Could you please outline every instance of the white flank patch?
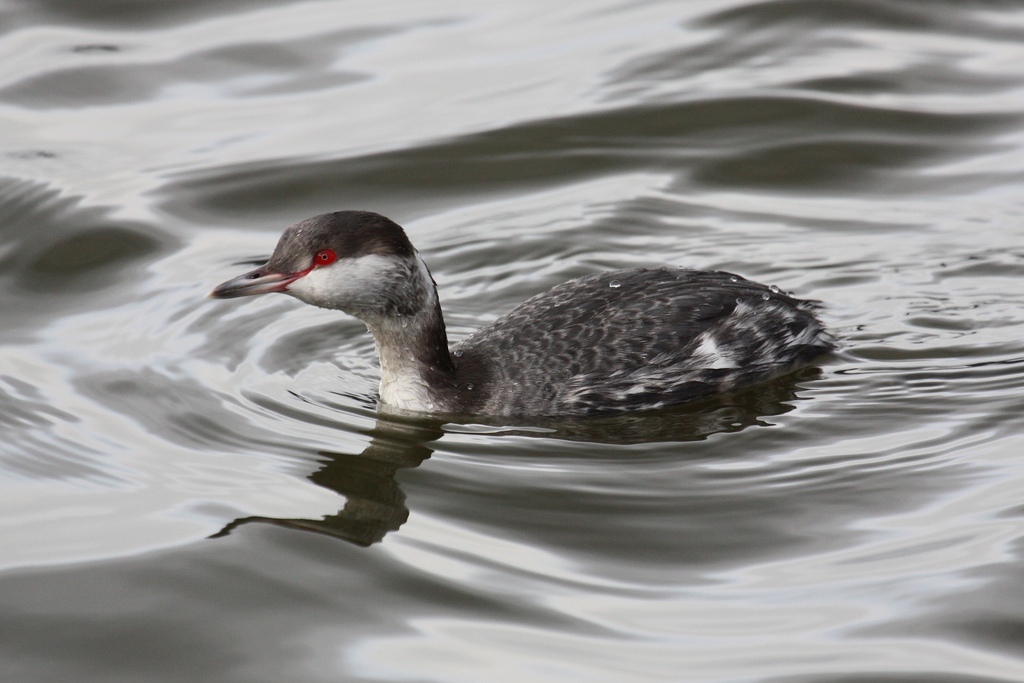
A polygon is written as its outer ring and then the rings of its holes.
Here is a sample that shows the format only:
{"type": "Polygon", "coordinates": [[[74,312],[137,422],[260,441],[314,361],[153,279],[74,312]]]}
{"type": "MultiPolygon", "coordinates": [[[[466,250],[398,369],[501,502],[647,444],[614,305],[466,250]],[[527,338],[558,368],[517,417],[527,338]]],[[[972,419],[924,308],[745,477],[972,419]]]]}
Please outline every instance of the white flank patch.
{"type": "Polygon", "coordinates": [[[705,332],[700,337],[701,341],[698,347],[695,349],[694,356],[706,359],[711,362],[706,367],[710,369],[729,369],[738,367],[735,360],[722,353],[718,344],[709,332],[705,332]]]}

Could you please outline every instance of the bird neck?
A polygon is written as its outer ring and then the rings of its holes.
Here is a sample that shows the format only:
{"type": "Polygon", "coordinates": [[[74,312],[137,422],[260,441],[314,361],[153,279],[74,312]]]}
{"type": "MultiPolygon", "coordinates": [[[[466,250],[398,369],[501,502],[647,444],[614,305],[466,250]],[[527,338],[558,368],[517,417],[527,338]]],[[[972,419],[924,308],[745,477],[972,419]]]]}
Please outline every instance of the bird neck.
{"type": "Polygon", "coordinates": [[[383,403],[403,409],[425,412],[442,412],[446,410],[442,397],[444,390],[455,383],[455,369],[449,353],[446,332],[440,307],[435,294],[432,303],[413,315],[389,316],[374,320],[364,320],[374,338],[381,368],[380,399],[383,403]]]}

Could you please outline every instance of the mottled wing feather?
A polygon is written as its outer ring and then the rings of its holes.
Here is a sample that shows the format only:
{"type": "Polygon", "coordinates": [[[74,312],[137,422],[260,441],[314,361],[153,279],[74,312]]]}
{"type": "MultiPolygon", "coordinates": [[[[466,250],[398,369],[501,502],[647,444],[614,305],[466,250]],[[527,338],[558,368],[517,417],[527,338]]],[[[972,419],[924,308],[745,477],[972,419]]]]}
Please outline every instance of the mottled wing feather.
{"type": "Polygon", "coordinates": [[[636,270],[603,273],[567,282],[529,300],[455,347],[458,374],[465,383],[494,388],[477,394],[474,408],[501,414],[587,414],[656,407],[682,402],[765,379],[829,350],[832,344],[810,311],[811,305],[731,274],[674,269],[636,270]]]}

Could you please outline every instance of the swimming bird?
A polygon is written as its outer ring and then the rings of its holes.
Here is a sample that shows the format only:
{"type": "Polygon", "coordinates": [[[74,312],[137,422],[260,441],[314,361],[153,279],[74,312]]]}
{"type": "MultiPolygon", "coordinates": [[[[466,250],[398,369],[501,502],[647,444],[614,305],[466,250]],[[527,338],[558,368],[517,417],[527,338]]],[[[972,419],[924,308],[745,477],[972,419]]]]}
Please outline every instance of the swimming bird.
{"type": "Polygon", "coordinates": [[[380,214],[362,211],[341,211],[308,218],[286,229],[267,264],[218,285],[208,297],[221,299],[280,292],[319,307],[340,310],[363,321],[374,338],[381,369],[379,401],[407,411],[502,416],[582,416],[661,408],[752,385],[794,370],[835,349],[835,342],[814,313],[815,304],[730,273],[670,268],[642,268],[603,272],[568,281],[535,296],[450,348],[434,279],[401,227],[380,214]]]}

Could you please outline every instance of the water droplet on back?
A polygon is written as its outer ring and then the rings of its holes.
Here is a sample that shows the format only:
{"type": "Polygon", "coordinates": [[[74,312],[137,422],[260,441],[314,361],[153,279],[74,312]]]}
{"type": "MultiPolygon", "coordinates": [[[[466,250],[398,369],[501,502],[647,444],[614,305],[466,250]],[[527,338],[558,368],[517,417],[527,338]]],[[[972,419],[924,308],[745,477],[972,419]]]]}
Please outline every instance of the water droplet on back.
{"type": "Polygon", "coordinates": [[[778,294],[782,291],[781,290],[778,286],[774,285],[773,285],[769,287],[769,288],[772,293],[778,294]]]}
{"type": "Polygon", "coordinates": [[[771,300],[770,299],[770,295],[766,293],[765,293],[761,295],[761,299],[765,301],[771,300]]]}
{"type": "Polygon", "coordinates": [[[611,280],[609,283],[609,287],[614,288],[618,288],[622,285],[621,284],[618,280],[611,280]]]}
{"type": "Polygon", "coordinates": [[[464,353],[463,349],[458,349],[453,352],[453,355],[457,357],[461,357],[464,353]]]}

